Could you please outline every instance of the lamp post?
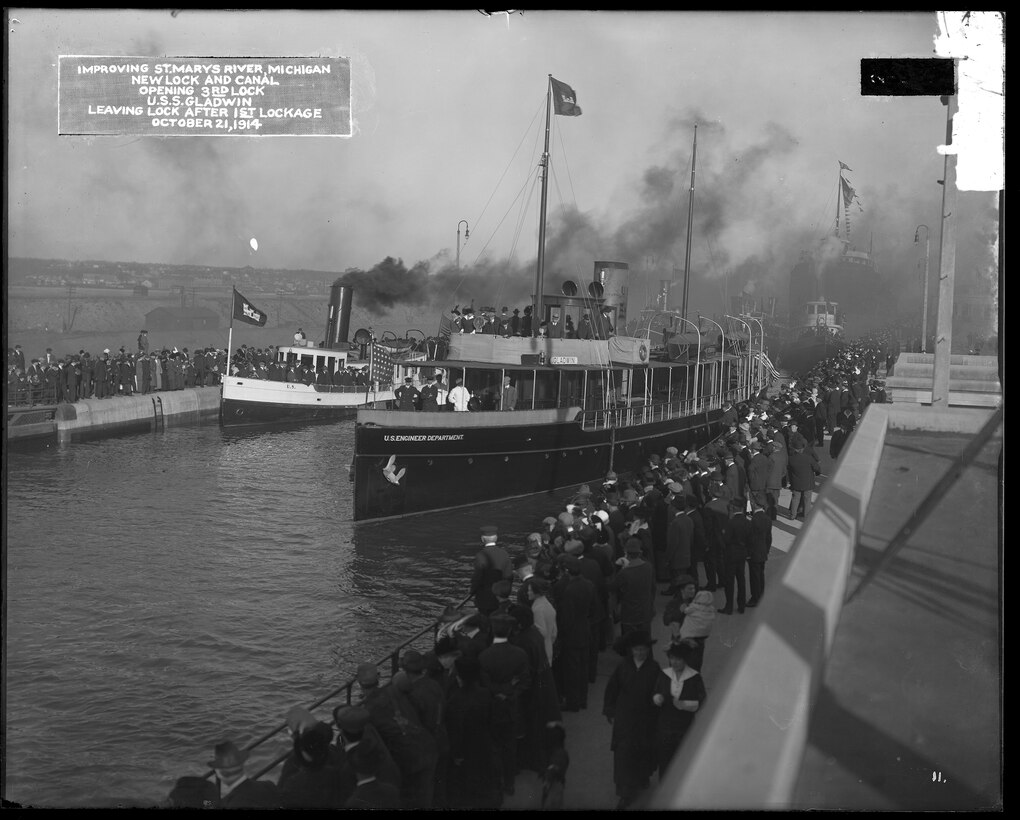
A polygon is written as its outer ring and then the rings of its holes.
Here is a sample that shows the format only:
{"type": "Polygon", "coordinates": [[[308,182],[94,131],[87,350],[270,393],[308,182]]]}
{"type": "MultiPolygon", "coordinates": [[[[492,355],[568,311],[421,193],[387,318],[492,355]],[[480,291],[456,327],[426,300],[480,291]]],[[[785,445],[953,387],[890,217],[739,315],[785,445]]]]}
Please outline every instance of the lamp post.
{"type": "Polygon", "coordinates": [[[456,266],[459,271],[460,267],[460,226],[462,223],[465,227],[464,235],[465,241],[469,238],[469,228],[467,220],[459,220],[457,228],[457,241],[456,262],[456,266]]]}
{"type": "Polygon", "coordinates": [[[753,334],[750,326],[747,322],[740,318],[735,316],[725,315],[725,318],[741,323],[748,329],[748,342],[749,350],[747,380],[747,388],[750,392],[752,381],[752,360],[749,356],[753,349],[753,334]]]}
{"type": "Polygon", "coordinates": [[[915,230],[914,244],[919,243],[919,230],[924,227],[926,233],[925,242],[925,260],[923,278],[923,307],[921,337],[921,352],[926,354],[928,303],[929,273],[928,271],[929,261],[930,230],[927,225],[921,224],[915,230]]]}
{"type": "Polygon", "coordinates": [[[706,321],[714,325],[720,330],[721,338],[720,365],[719,380],[720,402],[722,402],[724,389],[723,377],[723,373],[725,361],[725,332],[722,326],[718,323],[699,314],[698,318],[699,326],[702,320],[706,321]]]}
{"type": "Polygon", "coordinates": [[[700,327],[690,320],[688,320],[681,316],[677,315],[673,317],[688,325],[692,326],[697,334],[698,338],[698,348],[694,378],[692,401],[694,402],[695,412],[697,412],[698,394],[698,386],[700,366],[701,344],[701,336],[700,327]]]}

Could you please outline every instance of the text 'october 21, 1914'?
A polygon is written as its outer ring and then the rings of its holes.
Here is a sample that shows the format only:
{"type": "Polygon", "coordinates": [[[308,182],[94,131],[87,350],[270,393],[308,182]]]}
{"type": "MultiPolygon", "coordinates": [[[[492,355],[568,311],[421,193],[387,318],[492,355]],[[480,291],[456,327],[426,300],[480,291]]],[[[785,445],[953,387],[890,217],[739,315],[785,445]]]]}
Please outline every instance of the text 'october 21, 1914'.
{"type": "Polygon", "coordinates": [[[346,58],[279,57],[275,58],[160,58],[73,56],[59,56],[58,81],[58,134],[67,135],[236,136],[351,136],[351,62],[346,58]]]}

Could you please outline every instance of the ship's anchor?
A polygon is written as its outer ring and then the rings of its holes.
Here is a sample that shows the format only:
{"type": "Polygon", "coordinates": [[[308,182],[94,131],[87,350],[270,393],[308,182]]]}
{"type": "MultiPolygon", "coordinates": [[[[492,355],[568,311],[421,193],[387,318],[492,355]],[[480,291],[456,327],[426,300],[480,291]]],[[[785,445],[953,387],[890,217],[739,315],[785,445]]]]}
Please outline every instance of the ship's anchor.
{"type": "Polygon", "coordinates": [[[384,477],[391,483],[395,485],[399,485],[401,478],[406,474],[406,468],[402,468],[396,472],[396,454],[390,456],[389,461],[382,470],[384,477]]]}

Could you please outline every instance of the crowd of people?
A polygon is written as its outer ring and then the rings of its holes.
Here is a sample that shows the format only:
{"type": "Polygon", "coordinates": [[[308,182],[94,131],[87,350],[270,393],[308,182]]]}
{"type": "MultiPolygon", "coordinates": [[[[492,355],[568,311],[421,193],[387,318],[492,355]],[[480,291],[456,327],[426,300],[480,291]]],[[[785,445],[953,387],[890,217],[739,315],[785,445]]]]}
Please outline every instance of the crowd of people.
{"type": "Polygon", "coordinates": [[[141,330],[137,350],[127,350],[124,346],[113,352],[107,348],[97,355],[85,350],[59,356],[49,347],[43,356],[26,361],[25,354],[20,344],[8,349],[8,402],[9,406],[50,405],[74,402],[88,398],[103,399],[156,392],[218,385],[226,366],[226,352],[212,345],[191,351],[186,348],[150,349],[147,331],[141,330]]]}
{"type": "Polygon", "coordinates": [[[263,349],[248,348],[243,346],[236,351],[231,360],[230,374],[235,376],[283,382],[298,383],[326,388],[366,387],[370,382],[369,365],[348,365],[329,372],[324,364],[320,364],[317,369],[307,362],[292,354],[286,360],[282,360],[273,346],[263,349]]]}
{"type": "Polygon", "coordinates": [[[572,316],[557,309],[551,310],[549,319],[536,322],[531,305],[524,306],[522,315],[520,308],[514,308],[512,312],[505,305],[498,315],[494,307],[466,308],[462,311],[458,304],[447,315],[453,333],[484,334],[508,337],[544,337],[561,339],[604,340],[616,334],[611,318],[613,309],[610,305],[582,312],[576,325],[572,316]]]}
{"type": "Polygon", "coordinates": [[[8,402],[10,406],[53,405],[93,398],[100,399],[219,385],[223,374],[344,389],[367,386],[370,376],[368,366],[345,366],[329,374],[322,365],[317,369],[293,355],[282,361],[277,348],[271,345],[261,348],[241,346],[230,357],[228,370],[227,351],[212,345],[190,351],[186,346],[150,350],[147,331],[139,333],[137,350],[120,349],[113,352],[108,348],[96,355],[84,349],[58,357],[49,347],[43,356],[27,361],[20,343],[7,350],[7,376],[8,402]]]}
{"type": "Polygon", "coordinates": [[[610,471],[599,486],[581,486],[520,545],[506,545],[495,527],[483,527],[470,581],[472,609],[449,608],[440,616],[432,651],[405,650],[389,686],[381,685],[377,664],[365,663],[357,668],[355,702],[335,708],[329,721],[296,706],[286,717],[294,747],[276,780],[246,785],[245,753],[229,742],[215,748],[216,781],[182,777],[167,805],[316,808],[497,809],[514,790],[518,773],[531,769],[541,778],[541,808],[561,808],[570,763],[563,714],[595,708],[612,724],[610,750],[619,809],[633,806],[656,774],[661,778],[695,719],[708,691],[702,676],[707,640],[717,617],[742,614],[762,601],[774,523],[779,516],[807,516],[820,465],[814,447],[856,422],[869,402],[882,400],[875,390],[861,392],[861,385],[876,387],[878,343],[866,339],[773,393],[739,405],[724,405],[722,435],[700,451],[670,448],[649,458],[627,479],[610,471]],[[611,648],[619,657],[598,705],[589,699],[601,652],[611,648]],[[668,637],[662,664],[654,655],[653,621],[660,613],[668,637]],[[791,490],[790,506],[778,507],[782,488],[791,490]]]}

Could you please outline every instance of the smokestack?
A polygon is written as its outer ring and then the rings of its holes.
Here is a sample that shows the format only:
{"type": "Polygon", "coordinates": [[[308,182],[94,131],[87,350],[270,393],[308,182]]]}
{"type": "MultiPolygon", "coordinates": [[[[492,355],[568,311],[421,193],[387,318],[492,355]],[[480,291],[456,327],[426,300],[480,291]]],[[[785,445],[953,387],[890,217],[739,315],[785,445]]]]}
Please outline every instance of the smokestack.
{"type": "Polygon", "coordinates": [[[627,314],[629,267],[627,263],[608,261],[594,261],[594,282],[602,286],[605,305],[617,308],[617,326],[622,328],[626,326],[627,314]]]}
{"type": "Polygon", "coordinates": [[[328,311],[325,345],[327,349],[339,349],[347,347],[352,303],[353,289],[349,286],[342,284],[343,279],[337,279],[331,287],[328,311]]]}

